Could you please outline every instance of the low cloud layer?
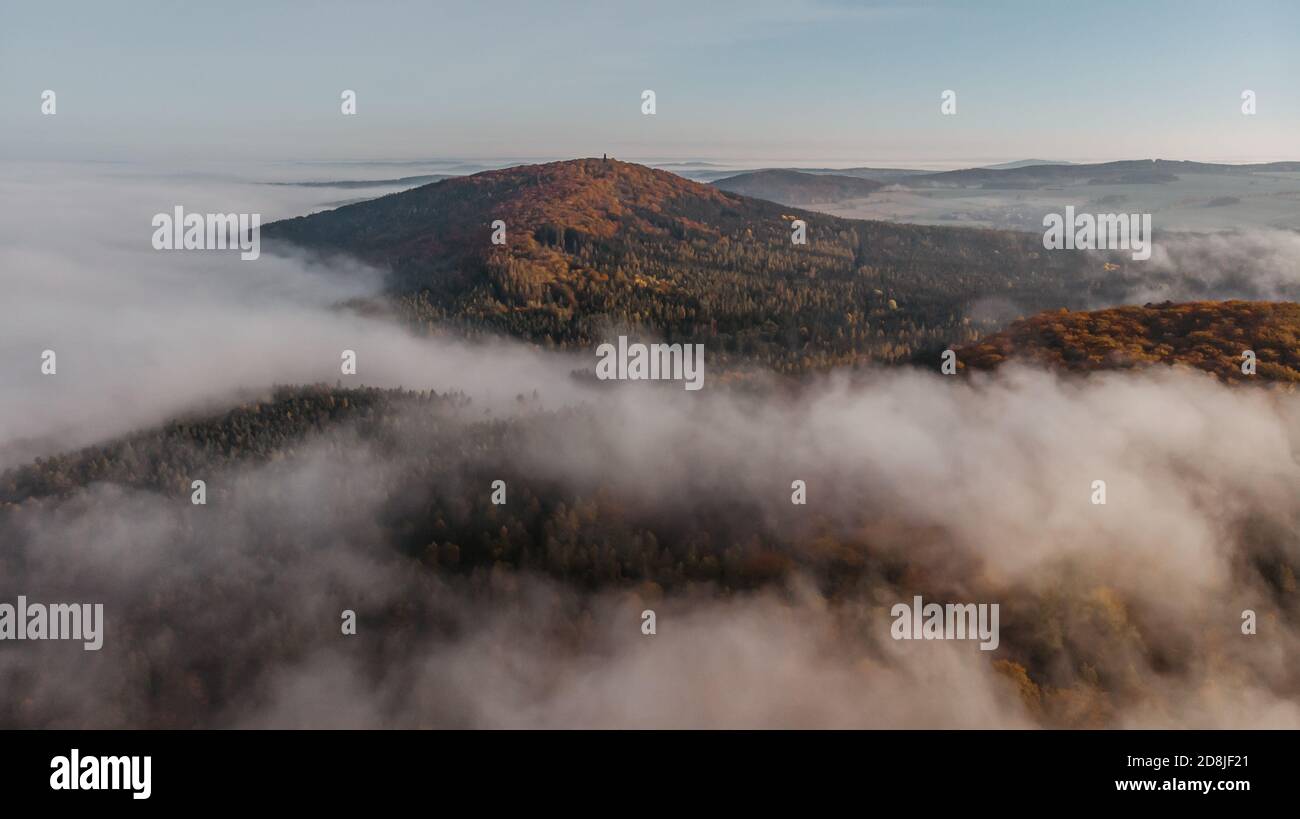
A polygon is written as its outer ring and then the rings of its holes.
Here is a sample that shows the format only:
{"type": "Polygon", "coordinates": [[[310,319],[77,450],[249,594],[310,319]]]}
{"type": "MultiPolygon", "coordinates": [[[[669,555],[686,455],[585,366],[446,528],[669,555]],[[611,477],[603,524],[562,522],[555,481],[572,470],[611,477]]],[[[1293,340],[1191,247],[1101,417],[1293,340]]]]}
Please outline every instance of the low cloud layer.
{"type": "Polygon", "coordinates": [[[387,320],[337,308],[344,301],[378,295],[384,283],[380,271],[337,260],[328,265],[265,251],[257,261],[241,261],[236,251],[154,251],[151,218],[179,206],[196,213],[262,213],[263,223],[313,210],[328,193],[263,185],[218,175],[203,177],[147,175],[113,166],[26,166],[0,183],[0,291],[0,365],[5,389],[0,392],[0,468],[160,422],[182,412],[220,407],[239,397],[275,384],[341,380],[341,351],[356,350],[359,374],[353,381],[375,386],[415,386],[458,389],[493,405],[508,403],[517,393],[568,394],[568,373],[577,365],[558,356],[543,357],[510,342],[468,345],[446,340],[433,347],[387,320]],[[57,376],[41,374],[41,355],[47,349],[57,353],[57,376]]]}
{"type": "MultiPolygon", "coordinates": [[[[1113,375],[1076,383],[1035,371],[1015,370],[964,385],[933,375],[882,372],[856,387],[832,379],[803,398],[780,401],[708,391],[698,400],[677,391],[623,388],[556,424],[515,455],[522,470],[587,491],[594,485],[654,514],[681,515],[706,502],[769,510],[763,528],[789,540],[798,564],[818,531],[869,559],[906,567],[903,575],[877,574],[830,598],[798,569],[775,586],[737,594],[700,587],[668,593],[640,586],[592,592],[534,575],[494,571],[472,577],[433,572],[390,548],[377,524],[379,508],[403,485],[404,467],[338,430],[293,459],[229,475],[221,503],[206,506],[101,484],[61,504],[26,507],[9,521],[20,549],[6,555],[6,588],[36,599],[104,602],[108,626],[102,652],[57,643],[0,645],[0,677],[16,696],[2,721],[12,725],[240,725],[970,727],[1035,725],[1081,713],[1080,724],[1187,726],[1300,726],[1300,680],[1288,660],[1298,648],[1295,582],[1272,582],[1260,566],[1300,566],[1295,510],[1300,414],[1290,396],[1228,388],[1197,374],[1113,375]],[[941,602],[1000,603],[1001,647],[987,654],[968,642],[896,642],[889,638],[889,607],[916,594],[941,602]],[[808,506],[789,504],[789,481],[808,482],[808,506]],[[343,609],[359,612],[358,635],[339,633],[343,609]],[[1107,505],[1090,503],[1092,480],[1108,481],[1107,505]],[[658,634],[640,633],[642,609],[657,611],[658,634]],[[1244,609],[1258,613],[1259,634],[1240,633],[1244,609]]],[[[713,531],[719,552],[728,547],[729,525],[720,520],[713,531]]]]}
{"type": "Polygon", "coordinates": [[[1300,230],[1247,230],[1204,234],[1180,234],[1164,242],[1157,241],[1152,260],[1153,273],[1177,274],[1178,278],[1137,287],[1132,300],[1137,303],[1168,300],[1181,301],[1204,299],[1300,300],[1300,230]]]}

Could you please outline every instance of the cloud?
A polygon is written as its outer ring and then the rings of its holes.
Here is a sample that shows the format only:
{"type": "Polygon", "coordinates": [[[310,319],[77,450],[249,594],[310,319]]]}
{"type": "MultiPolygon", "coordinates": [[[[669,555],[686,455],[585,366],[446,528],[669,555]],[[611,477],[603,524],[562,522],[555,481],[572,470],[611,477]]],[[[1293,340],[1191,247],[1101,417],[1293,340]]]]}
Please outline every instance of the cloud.
{"type": "Polygon", "coordinates": [[[0,468],[163,421],[182,412],[214,408],[275,384],[339,380],[342,350],[357,351],[359,380],[375,387],[419,383],[462,390],[485,402],[506,402],[520,392],[546,395],[567,390],[570,367],[560,356],[545,357],[504,341],[473,345],[445,341],[433,346],[382,317],[365,317],[337,305],[379,293],[383,274],[357,263],[321,263],[265,251],[257,261],[241,261],[237,252],[156,251],[150,245],[152,216],[181,205],[189,212],[261,212],[264,222],[313,209],[322,193],[248,183],[226,177],[148,176],[116,169],[87,173],[84,167],[32,166],[0,183],[0,289],[8,295],[0,304],[0,431],[0,468]],[[56,352],[58,371],[53,377],[40,373],[41,355],[47,349],[56,352]],[[499,349],[518,348],[509,356],[499,356],[499,349]]]}
{"type": "MultiPolygon", "coordinates": [[[[1171,726],[1300,725],[1299,686],[1286,661],[1297,647],[1294,583],[1271,583],[1259,566],[1295,566],[1298,412],[1289,395],[1229,388],[1199,374],[1109,375],[1080,381],[1015,369],[967,383],[928,374],[883,371],[857,384],[833,377],[799,397],[621,388],[576,411],[539,415],[540,427],[509,441],[509,456],[523,473],[588,493],[595,486],[651,518],[668,520],[709,509],[762,509],[759,529],[787,544],[798,569],[783,582],[750,593],[637,586],[592,592],[532,574],[492,571],[473,578],[434,572],[395,550],[381,521],[429,448],[417,432],[404,439],[397,458],[337,429],[289,459],[222,477],[223,499],[209,506],[101,485],[60,504],[26,505],[8,520],[7,589],[41,599],[106,603],[105,649],[93,655],[58,644],[0,646],[0,678],[17,693],[3,722],[13,725],[592,727],[977,727],[1055,724],[1077,711],[1102,724],[1171,726]],[[970,643],[889,640],[889,607],[917,593],[935,601],[999,603],[1003,607],[1001,650],[987,655],[970,643]],[[815,541],[824,535],[880,566],[848,589],[830,592],[820,583],[815,541]],[[809,506],[789,504],[789,479],[808,480],[809,506]],[[1241,635],[1240,614],[1247,607],[1259,613],[1260,634],[1241,635]],[[359,612],[358,635],[339,633],[343,609],[359,612]],[[641,635],[639,613],[656,609],[658,634],[641,635]],[[1091,480],[1108,481],[1108,504],[1091,504],[1091,480]],[[1001,660],[1033,671],[1027,686],[1001,660]]],[[[743,529],[719,514],[708,532],[721,554],[743,529]]],[[[455,497],[466,488],[450,483],[423,489],[455,497]]]]}
{"type": "Polygon", "coordinates": [[[1177,234],[1162,242],[1157,235],[1152,261],[1152,271],[1174,277],[1154,283],[1140,283],[1133,297],[1134,302],[1173,300],[1177,301],[1236,298],[1259,300],[1300,300],[1300,232],[1288,230],[1244,230],[1203,234],[1177,234]]]}

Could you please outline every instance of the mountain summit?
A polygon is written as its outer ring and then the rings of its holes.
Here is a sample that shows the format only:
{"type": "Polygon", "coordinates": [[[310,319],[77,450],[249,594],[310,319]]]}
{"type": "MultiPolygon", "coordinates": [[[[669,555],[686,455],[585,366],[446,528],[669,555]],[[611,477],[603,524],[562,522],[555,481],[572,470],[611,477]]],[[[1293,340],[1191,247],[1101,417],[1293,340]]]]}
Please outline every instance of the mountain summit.
{"type": "Polygon", "coordinates": [[[707,343],[713,362],[735,355],[788,370],[827,366],[865,358],[895,361],[996,328],[966,320],[967,306],[977,298],[1003,297],[1027,313],[1095,298],[1102,283],[1079,272],[1089,261],[1071,254],[1043,254],[1039,237],[1030,234],[846,220],[734,194],[663,171],[614,160],[582,159],[496,170],[443,181],[388,196],[266,226],[262,238],[355,256],[391,271],[394,297],[416,327],[502,332],[545,344],[588,346],[606,339],[612,328],[627,328],[671,341],[707,343]]]}
{"type": "Polygon", "coordinates": [[[580,237],[596,240],[630,230],[640,233],[670,235],[689,233],[687,212],[714,218],[738,205],[738,199],[712,187],[695,183],[675,174],[617,160],[582,159],[494,170],[450,179],[331,211],[283,221],[267,227],[272,236],[322,248],[336,247],[367,258],[385,260],[399,267],[410,260],[440,253],[489,259],[494,253],[492,221],[506,222],[506,244],[512,255],[545,259],[555,256],[549,250],[577,244],[580,237]]]}

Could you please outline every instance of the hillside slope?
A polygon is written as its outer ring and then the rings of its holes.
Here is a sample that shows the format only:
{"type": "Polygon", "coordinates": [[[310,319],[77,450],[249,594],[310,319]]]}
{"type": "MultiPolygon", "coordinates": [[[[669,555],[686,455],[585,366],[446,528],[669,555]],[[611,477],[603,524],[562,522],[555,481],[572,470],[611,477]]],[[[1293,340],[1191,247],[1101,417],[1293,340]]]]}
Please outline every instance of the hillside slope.
{"type": "Polygon", "coordinates": [[[1183,365],[1205,370],[1229,381],[1246,381],[1253,378],[1242,373],[1243,351],[1252,350],[1257,359],[1255,380],[1300,383],[1300,304],[1288,303],[1228,301],[1119,307],[1087,312],[1055,311],[1015,321],[1009,328],[957,351],[962,366],[976,370],[989,370],[1010,359],[1018,358],[1070,371],[1083,372],[1110,369],[1127,369],[1153,365],[1183,365]]]}
{"type": "Polygon", "coordinates": [[[589,346],[607,338],[613,328],[628,327],[674,341],[705,343],[714,364],[736,357],[786,370],[825,366],[865,358],[895,362],[936,346],[968,340],[999,325],[969,318],[972,302],[995,297],[1022,313],[1107,299],[1124,290],[1114,275],[1102,275],[1099,260],[1080,255],[1043,253],[1038,235],[846,220],[736,195],[665,172],[612,160],[586,159],[484,172],[264,227],[264,239],[357,256],[391,271],[393,293],[413,325],[433,332],[450,325],[460,331],[505,333],[551,346],[589,346]],[[806,221],[807,244],[793,244],[792,222],[806,221]],[[505,223],[505,244],[492,244],[493,222],[505,223]]]}
{"type": "Polygon", "coordinates": [[[913,187],[979,187],[992,189],[1005,188],[1035,188],[1074,183],[1103,184],[1158,184],[1175,180],[1181,175],[1214,175],[1247,176],[1258,173],[1293,173],[1300,170],[1300,162],[1280,162],[1238,165],[1154,159],[1150,160],[1126,160],[1088,164],[1051,163],[1020,165],[1016,167],[990,167],[963,169],[909,177],[901,183],[913,187]]]}
{"type": "Polygon", "coordinates": [[[746,196],[759,198],[789,205],[811,205],[831,203],[868,196],[885,185],[881,182],[855,177],[830,174],[814,174],[788,170],[773,169],[741,174],[718,180],[712,184],[720,189],[746,196]]]}

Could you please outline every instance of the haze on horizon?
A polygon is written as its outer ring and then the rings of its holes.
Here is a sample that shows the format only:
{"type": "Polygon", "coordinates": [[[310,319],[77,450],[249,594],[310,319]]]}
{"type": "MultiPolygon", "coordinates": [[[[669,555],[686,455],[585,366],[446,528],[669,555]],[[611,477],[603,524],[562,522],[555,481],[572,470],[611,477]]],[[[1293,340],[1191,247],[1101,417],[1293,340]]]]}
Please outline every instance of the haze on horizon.
{"type": "Polygon", "coordinates": [[[390,3],[362,17],[333,1],[304,10],[290,2],[236,2],[178,9],[163,3],[133,3],[129,12],[79,0],[33,2],[8,3],[0,40],[0,107],[7,112],[0,150],[12,160],[334,160],[601,156],[713,159],[755,165],[779,159],[792,163],[962,165],[1037,158],[1089,161],[1142,157],[1237,162],[1295,159],[1300,103],[1293,86],[1300,69],[1293,33],[1300,29],[1300,6],[1275,0],[1220,4],[1208,2],[1094,3],[1085,13],[1066,5],[1007,2],[976,7],[954,2],[862,3],[796,0],[691,4],[669,0],[650,9],[626,3],[390,3]],[[340,115],[340,93],[347,88],[357,93],[357,116],[340,115]],[[58,116],[41,115],[41,92],[58,93],[58,116]],[[1255,116],[1241,114],[1241,93],[1248,88],[1258,96],[1255,116]],[[940,94],[957,92],[957,115],[940,115],[940,94]],[[656,115],[640,114],[642,90],[657,94],[656,115]]]}

